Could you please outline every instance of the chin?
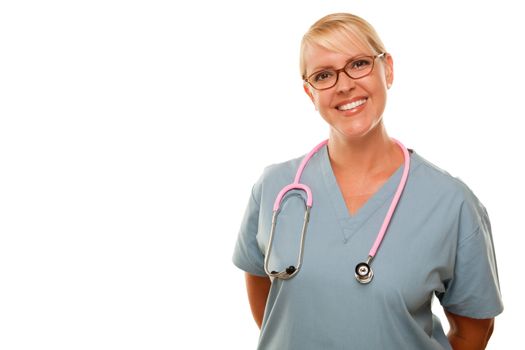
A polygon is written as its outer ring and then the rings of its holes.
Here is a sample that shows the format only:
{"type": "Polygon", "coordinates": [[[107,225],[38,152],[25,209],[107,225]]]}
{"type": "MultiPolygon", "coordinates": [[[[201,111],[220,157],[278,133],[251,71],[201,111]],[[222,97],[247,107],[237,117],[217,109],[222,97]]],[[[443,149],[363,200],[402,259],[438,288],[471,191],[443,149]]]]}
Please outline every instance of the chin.
{"type": "Polygon", "coordinates": [[[350,128],[352,129],[347,128],[340,131],[340,135],[350,138],[359,138],[364,137],[371,133],[372,129],[367,127],[362,127],[364,128],[350,128]]]}
{"type": "Polygon", "coordinates": [[[363,125],[351,127],[332,128],[332,132],[342,137],[349,139],[359,139],[373,135],[375,132],[373,131],[379,131],[378,127],[380,123],[373,125],[367,124],[369,125],[363,125]]]}

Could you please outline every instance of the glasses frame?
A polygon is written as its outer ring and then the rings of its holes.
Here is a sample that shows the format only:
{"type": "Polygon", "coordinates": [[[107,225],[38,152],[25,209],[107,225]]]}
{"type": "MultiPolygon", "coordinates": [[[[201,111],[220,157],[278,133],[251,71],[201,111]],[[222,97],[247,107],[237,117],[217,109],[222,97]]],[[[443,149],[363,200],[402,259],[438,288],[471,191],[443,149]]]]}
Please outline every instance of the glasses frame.
{"type": "Polygon", "coordinates": [[[333,88],[338,82],[340,73],[343,72],[350,78],[355,80],[363,78],[371,74],[375,66],[375,62],[377,58],[386,57],[387,52],[384,52],[373,56],[369,55],[358,56],[349,60],[344,67],[339,69],[335,69],[336,77],[334,84],[332,86],[323,88],[317,88],[309,81],[313,76],[327,69],[320,70],[310,74],[307,78],[303,78],[304,82],[309,84],[313,89],[320,91],[327,90],[333,88]],[[372,58],[372,66],[369,72],[366,74],[357,78],[352,77],[346,70],[349,64],[361,58],[372,58]]]}

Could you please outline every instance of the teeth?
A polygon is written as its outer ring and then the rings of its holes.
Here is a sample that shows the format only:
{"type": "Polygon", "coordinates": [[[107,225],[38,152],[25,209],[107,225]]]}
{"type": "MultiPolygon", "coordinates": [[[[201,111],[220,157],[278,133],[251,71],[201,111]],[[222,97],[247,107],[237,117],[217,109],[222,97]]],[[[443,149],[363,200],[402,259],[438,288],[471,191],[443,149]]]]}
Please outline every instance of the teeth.
{"type": "Polygon", "coordinates": [[[362,100],[355,101],[351,103],[347,104],[337,107],[338,109],[343,111],[352,109],[357,107],[365,103],[366,101],[366,99],[362,99],[362,100]]]}

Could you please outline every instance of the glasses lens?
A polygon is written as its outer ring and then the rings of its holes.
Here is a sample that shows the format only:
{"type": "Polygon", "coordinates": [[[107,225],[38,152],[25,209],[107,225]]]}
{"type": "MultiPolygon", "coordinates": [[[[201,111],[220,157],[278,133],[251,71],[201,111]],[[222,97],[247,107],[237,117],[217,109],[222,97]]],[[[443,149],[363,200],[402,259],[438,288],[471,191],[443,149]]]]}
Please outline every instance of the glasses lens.
{"type": "MultiPolygon", "coordinates": [[[[374,66],[375,57],[371,56],[364,56],[353,59],[343,68],[347,75],[353,79],[357,79],[362,78],[370,74],[374,66]]],[[[338,70],[330,69],[319,71],[309,76],[307,80],[315,89],[322,90],[331,88],[337,83],[338,75],[343,69],[338,70]]]]}
{"type": "Polygon", "coordinates": [[[330,69],[320,71],[313,74],[308,78],[308,82],[316,89],[326,89],[331,87],[336,84],[337,76],[337,71],[330,69]]]}
{"type": "Polygon", "coordinates": [[[361,78],[367,75],[372,71],[374,63],[374,57],[370,57],[366,56],[367,57],[363,57],[357,58],[351,61],[345,66],[345,70],[350,77],[356,79],[361,78]]]}

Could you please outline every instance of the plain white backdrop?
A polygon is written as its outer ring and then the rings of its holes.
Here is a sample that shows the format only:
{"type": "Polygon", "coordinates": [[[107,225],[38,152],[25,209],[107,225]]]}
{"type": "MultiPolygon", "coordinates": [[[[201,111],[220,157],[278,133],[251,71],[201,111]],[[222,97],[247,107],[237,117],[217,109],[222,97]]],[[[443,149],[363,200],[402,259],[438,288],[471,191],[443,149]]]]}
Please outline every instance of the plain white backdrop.
{"type": "Polygon", "coordinates": [[[515,348],[519,342],[524,304],[518,284],[522,275],[523,213],[523,111],[524,51],[520,34],[525,30],[519,5],[511,1],[290,1],[190,1],[22,1],[4,1],[0,6],[0,349],[254,349],[259,336],[245,296],[243,273],[232,265],[231,257],[243,213],[252,185],[266,165],[303,155],[329,133],[302,89],[298,68],[299,43],[304,32],[317,19],[331,12],[353,12],[372,22],[395,59],[395,78],[384,117],[390,135],[467,183],[486,206],[491,217],[505,310],[498,318],[489,349],[515,348]]]}

